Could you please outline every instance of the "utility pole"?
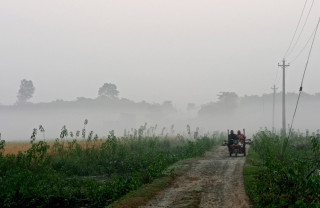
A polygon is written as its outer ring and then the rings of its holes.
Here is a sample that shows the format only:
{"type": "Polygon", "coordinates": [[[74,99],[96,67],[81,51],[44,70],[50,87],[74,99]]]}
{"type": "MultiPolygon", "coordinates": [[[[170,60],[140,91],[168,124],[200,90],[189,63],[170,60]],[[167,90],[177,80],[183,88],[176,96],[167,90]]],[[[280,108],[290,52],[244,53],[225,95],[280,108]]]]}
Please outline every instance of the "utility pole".
{"type": "Polygon", "coordinates": [[[272,132],[275,132],[274,122],[275,108],[275,101],[276,91],[278,88],[277,89],[275,85],[274,84],[273,88],[271,88],[273,91],[273,107],[272,122],[272,132]]]}
{"type": "Polygon", "coordinates": [[[285,71],[286,67],[289,67],[290,65],[285,63],[285,59],[284,60],[283,58],[282,65],[278,63],[278,66],[281,67],[282,67],[283,71],[283,86],[282,95],[283,93],[282,98],[282,135],[285,136],[286,136],[286,119],[285,98],[285,71]]]}

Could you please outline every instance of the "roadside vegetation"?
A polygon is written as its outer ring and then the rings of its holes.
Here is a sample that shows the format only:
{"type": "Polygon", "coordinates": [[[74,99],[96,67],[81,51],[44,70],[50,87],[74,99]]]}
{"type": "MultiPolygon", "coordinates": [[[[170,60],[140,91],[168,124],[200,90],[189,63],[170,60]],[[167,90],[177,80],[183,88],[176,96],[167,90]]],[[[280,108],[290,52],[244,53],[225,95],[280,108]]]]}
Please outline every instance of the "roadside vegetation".
{"type": "MultiPolygon", "coordinates": [[[[70,134],[65,126],[61,130],[60,138],[56,139],[53,143],[45,141],[44,131],[39,130],[43,135],[43,140],[36,140],[37,129],[34,129],[30,140],[30,146],[26,151],[15,154],[4,154],[5,146],[5,141],[0,139],[0,197],[1,207],[105,207],[130,192],[145,184],[149,183],[164,174],[168,174],[168,166],[182,159],[200,156],[215,145],[221,142],[221,135],[200,136],[196,134],[188,139],[181,136],[170,138],[155,136],[144,136],[144,129],[138,130],[138,134],[119,138],[111,130],[107,138],[101,139],[91,131],[87,136],[85,129],[86,121],[82,133],[82,139],[67,139],[70,134]]],[[[75,135],[79,136],[79,130],[75,135]]]]}
{"type": "Polygon", "coordinates": [[[254,136],[254,143],[250,150],[246,165],[244,170],[246,189],[251,199],[257,207],[320,207],[320,135],[318,131],[310,136],[308,132],[304,134],[297,132],[293,133],[290,138],[284,138],[269,131],[265,130],[258,133],[254,136]]]}

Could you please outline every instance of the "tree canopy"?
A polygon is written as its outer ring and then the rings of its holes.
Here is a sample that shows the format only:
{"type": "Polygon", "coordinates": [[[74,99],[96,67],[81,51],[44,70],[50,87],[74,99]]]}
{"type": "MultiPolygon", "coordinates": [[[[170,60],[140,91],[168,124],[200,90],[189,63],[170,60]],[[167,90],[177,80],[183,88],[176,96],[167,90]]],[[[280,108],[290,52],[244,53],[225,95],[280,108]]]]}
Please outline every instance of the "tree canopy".
{"type": "Polygon", "coordinates": [[[106,96],[110,98],[117,98],[119,93],[118,89],[117,91],[117,86],[115,84],[109,83],[104,83],[104,85],[103,86],[99,88],[98,95],[101,96],[106,96]]]}
{"type": "Polygon", "coordinates": [[[17,101],[19,103],[23,103],[27,101],[28,99],[32,98],[33,94],[34,94],[35,88],[32,81],[30,80],[23,79],[21,82],[19,92],[18,90],[17,101]]]}

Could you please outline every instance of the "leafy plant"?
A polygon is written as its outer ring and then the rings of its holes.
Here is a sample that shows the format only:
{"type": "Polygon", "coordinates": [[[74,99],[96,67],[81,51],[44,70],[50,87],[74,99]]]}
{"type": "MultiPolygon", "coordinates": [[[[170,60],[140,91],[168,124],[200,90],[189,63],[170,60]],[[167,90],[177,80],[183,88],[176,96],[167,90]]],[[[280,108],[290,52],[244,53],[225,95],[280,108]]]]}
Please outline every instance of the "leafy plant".
{"type": "Polygon", "coordinates": [[[4,151],[5,145],[5,140],[2,139],[1,134],[0,132],[0,154],[2,154],[3,149],[4,151]]]}
{"type": "MultiPolygon", "coordinates": [[[[173,139],[154,137],[116,137],[114,130],[110,131],[106,139],[98,142],[98,135],[94,135],[93,130],[89,133],[87,141],[79,142],[75,139],[71,141],[66,140],[67,145],[63,145],[69,133],[65,125],[60,131],[60,138],[57,138],[53,144],[36,140],[37,129],[34,129],[30,140],[31,146],[27,151],[15,154],[0,155],[0,199],[2,207],[68,207],[72,206],[79,207],[103,207],[118,199],[127,193],[138,188],[143,184],[152,182],[156,178],[162,176],[168,166],[177,161],[185,158],[201,156],[220,140],[219,136],[205,137],[200,136],[196,139],[191,141],[181,138],[173,139]],[[86,142],[85,148],[82,142],[86,142]],[[89,142],[93,141],[93,145],[89,142]]],[[[145,124],[142,129],[147,129],[145,124]]],[[[0,150],[2,140],[0,140],[0,150]]]]}
{"type": "Polygon", "coordinates": [[[252,196],[254,195],[253,199],[258,207],[320,207],[320,180],[319,173],[315,174],[319,168],[319,155],[320,149],[319,140],[319,135],[310,136],[304,136],[294,131],[290,138],[285,138],[275,134],[267,130],[256,133],[254,137],[254,143],[251,151],[258,155],[263,167],[264,171],[260,172],[251,183],[252,183],[250,192],[252,196]]]}

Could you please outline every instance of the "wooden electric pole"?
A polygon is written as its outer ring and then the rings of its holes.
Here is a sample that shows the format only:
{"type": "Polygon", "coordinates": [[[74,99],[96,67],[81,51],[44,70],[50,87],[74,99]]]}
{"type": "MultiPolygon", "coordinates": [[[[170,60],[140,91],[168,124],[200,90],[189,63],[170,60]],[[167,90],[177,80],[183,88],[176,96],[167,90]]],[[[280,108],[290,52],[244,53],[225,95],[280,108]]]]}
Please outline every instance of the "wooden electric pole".
{"type": "Polygon", "coordinates": [[[285,63],[285,59],[283,59],[282,64],[282,65],[278,63],[278,66],[281,67],[282,67],[283,71],[283,80],[282,101],[282,135],[285,136],[286,136],[286,117],[285,100],[285,71],[286,67],[289,67],[290,65],[285,63]]]}

